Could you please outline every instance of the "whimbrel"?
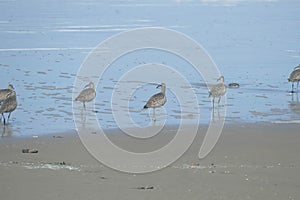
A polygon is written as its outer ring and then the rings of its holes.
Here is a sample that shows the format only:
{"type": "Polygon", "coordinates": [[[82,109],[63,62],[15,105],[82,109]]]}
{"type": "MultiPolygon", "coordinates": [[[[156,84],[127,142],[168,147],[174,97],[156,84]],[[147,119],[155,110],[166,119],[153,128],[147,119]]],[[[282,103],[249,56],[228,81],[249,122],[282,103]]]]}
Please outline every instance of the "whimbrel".
{"type": "Polygon", "coordinates": [[[6,122],[5,118],[4,113],[9,113],[7,120],[7,124],[8,123],[11,113],[12,112],[16,109],[17,105],[16,94],[16,92],[12,90],[9,94],[7,94],[6,98],[3,100],[0,108],[0,114],[1,112],[3,119],[4,117],[4,124],[5,126],[6,122]]]}
{"type": "Polygon", "coordinates": [[[156,121],[155,112],[155,108],[163,106],[165,104],[167,100],[165,93],[166,88],[166,84],[165,83],[161,83],[163,84],[157,86],[157,88],[161,87],[161,92],[154,95],[149,99],[144,107],[144,109],[151,108],[153,108],[153,121],[156,121]]]}
{"type": "Polygon", "coordinates": [[[93,100],[96,96],[96,91],[95,91],[93,82],[91,82],[83,88],[86,88],[81,91],[81,92],[75,100],[76,101],[82,102],[85,109],[85,102],[89,102],[93,100]]]}
{"type": "Polygon", "coordinates": [[[0,89],[0,103],[5,100],[7,96],[10,92],[14,90],[14,88],[12,84],[10,84],[9,83],[8,88],[4,89],[0,89]]]}
{"type": "Polygon", "coordinates": [[[298,92],[299,83],[300,79],[300,63],[298,66],[294,68],[294,69],[291,73],[289,78],[288,79],[289,82],[292,82],[292,89],[291,93],[294,93],[294,82],[297,82],[296,92],[298,92]]]}
{"type": "Polygon", "coordinates": [[[215,98],[220,98],[218,99],[218,103],[219,105],[222,96],[225,95],[226,91],[226,85],[224,83],[224,76],[222,76],[216,80],[221,82],[217,84],[212,87],[209,92],[209,98],[212,97],[213,99],[213,108],[214,106],[214,102],[215,98]]]}

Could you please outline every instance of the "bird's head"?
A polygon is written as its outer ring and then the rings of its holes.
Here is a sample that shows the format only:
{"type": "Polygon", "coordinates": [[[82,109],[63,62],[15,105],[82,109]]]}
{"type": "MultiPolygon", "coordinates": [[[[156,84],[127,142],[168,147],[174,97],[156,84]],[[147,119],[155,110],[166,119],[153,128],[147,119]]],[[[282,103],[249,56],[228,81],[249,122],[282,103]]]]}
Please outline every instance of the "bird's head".
{"type": "Polygon", "coordinates": [[[165,83],[161,83],[161,84],[156,87],[156,88],[165,87],[166,87],[166,84],[165,83]]]}
{"type": "Polygon", "coordinates": [[[14,90],[14,88],[12,84],[9,84],[8,87],[8,89],[13,90],[14,90]]]}
{"type": "Polygon", "coordinates": [[[293,69],[295,70],[300,69],[300,64],[293,69]]]}
{"type": "Polygon", "coordinates": [[[223,83],[224,83],[224,76],[222,76],[218,78],[217,81],[219,81],[223,83]]]}
{"type": "Polygon", "coordinates": [[[85,88],[94,88],[94,84],[95,83],[91,82],[84,87],[85,88]]]}

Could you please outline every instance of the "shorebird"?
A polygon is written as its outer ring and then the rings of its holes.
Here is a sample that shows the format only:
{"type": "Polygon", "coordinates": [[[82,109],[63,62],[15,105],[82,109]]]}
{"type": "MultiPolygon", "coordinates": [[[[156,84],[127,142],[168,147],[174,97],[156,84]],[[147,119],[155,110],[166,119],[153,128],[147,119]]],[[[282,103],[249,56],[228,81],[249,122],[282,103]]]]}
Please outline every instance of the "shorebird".
{"type": "Polygon", "coordinates": [[[296,92],[298,92],[298,88],[300,79],[300,63],[298,66],[294,68],[294,69],[291,73],[289,78],[288,79],[289,82],[292,82],[292,89],[291,93],[294,93],[294,82],[297,82],[297,85],[296,92]]]}
{"type": "Polygon", "coordinates": [[[89,102],[93,100],[96,96],[96,91],[95,91],[93,82],[90,82],[89,84],[84,87],[84,89],[83,89],[75,100],[76,101],[83,102],[83,105],[85,109],[85,102],[89,102]]]}
{"type": "Polygon", "coordinates": [[[5,100],[7,96],[10,92],[14,90],[14,88],[12,84],[9,84],[7,89],[0,89],[0,103],[5,100]]]}
{"type": "Polygon", "coordinates": [[[209,98],[212,97],[213,99],[213,108],[214,106],[214,102],[215,98],[220,98],[218,99],[218,103],[219,105],[222,96],[225,95],[226,91],[226,85],[224,83],[224,76],[222,76],[216,80],[221,82],[213,86],[212,87],[209,92],[209,98]]]}
{"type": "Polygon", "coordinates": [[[16,109],[17,105],[16,94],[16,92],[12,90],[10,93],[8,93],[6,97],[2,102],[0,109],[0,114],[1,112],[3,119],[4,117],[4,124],[5,126],[6,122],[5,118],[4,113],[9,113],[7,120],[7,124],[8,123],[11,113],[12,112],[16,109]]]}
{"type": "Polygon", "coordinates": [[[163,84],[157,86],[157,88],[161,87],[161,92],[154,95],[149,99],[144,107],[144,109],[151,108],[153,108],[153,121],[156,121],[155,112],[155,108],[163,106],[165,104],[167,100],[165,93],[166,88],[166,84],[165,83],[161,83],[163,84]]]}

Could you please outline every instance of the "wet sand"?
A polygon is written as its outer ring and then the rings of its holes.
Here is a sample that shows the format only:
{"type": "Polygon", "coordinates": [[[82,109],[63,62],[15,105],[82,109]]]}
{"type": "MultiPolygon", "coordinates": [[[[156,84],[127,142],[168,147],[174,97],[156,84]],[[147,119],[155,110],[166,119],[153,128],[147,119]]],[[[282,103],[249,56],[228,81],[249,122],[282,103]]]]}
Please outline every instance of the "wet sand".
{"type": "MultiPolygon", "coordinates": [[[[206,158],[199,160],[197,156],[206,128],[201,128],[197,137],[190,149],[178,160],[165,169],[147,174],[130,174],[118,172],[103,165],[93,158],[82,145],[76,132],[43,136],[36,138],[24,138],[4,137],[0,139],[0,191],[1,199],[9,200],[14,199],[45,199],[124,199],[216,199],[298,199],[300,195],[300,178],[299,169],[300,165],[299,146],[300,136],[299,132],[300,124],[243,124],[238,125],[226,125],[220,138],[214,149],[206,158]],[[24,148],[39,149],[37,154],[21,153],[24,148]]],[[[114,139],[118,139],[118,134],[114,134],[114,139]]]]}

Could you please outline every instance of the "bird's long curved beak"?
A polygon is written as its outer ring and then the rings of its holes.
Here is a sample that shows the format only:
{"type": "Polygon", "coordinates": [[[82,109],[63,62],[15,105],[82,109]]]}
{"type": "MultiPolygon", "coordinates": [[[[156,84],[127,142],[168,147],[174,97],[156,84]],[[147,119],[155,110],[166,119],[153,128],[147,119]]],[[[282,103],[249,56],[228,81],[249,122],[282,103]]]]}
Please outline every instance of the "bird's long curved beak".
{"type": "Polygon", "coordinates": [[[9,92],[6,96],[6,98],[9,98],[12,94],[14,92],[9,92]]]}
{"type": "Polygon", "coordinates": [[[162,86],[161,84],[156,87],[157,88],[158,88],[162,86]]]}

